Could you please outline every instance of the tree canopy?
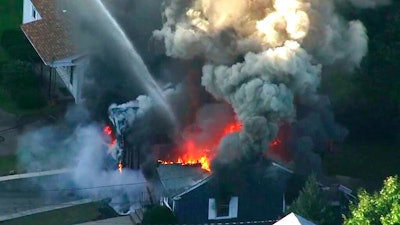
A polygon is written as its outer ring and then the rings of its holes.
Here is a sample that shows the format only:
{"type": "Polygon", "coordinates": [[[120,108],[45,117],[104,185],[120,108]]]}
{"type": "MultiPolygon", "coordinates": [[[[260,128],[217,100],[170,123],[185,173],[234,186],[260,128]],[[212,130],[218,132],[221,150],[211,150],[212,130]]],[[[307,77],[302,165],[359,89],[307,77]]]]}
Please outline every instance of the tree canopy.
{"type": "Polygon", "coordinates": [[[359,224],[368,225],[400,225],[400,186],[399,179],[396,175],[395,177],[390,177],[385,180],[383,188],[378,192],[371,194],[367,193],[365,190],[361,190],[358,195],[359,203],[351,206],[351,213],[349,217],[345,219],[344,225],[361,225],[359,224]]]}
{"type": "Polygon", "coordinates": [[[329,206],[328,202],[323,194],[321,189],[318,184],[316,177],[312,174],[308,179],[304,187],[300,193],[298,197],[292,204],[288,210],[297,214],[312,221],[317,224],[322,225],[331,225],[336,224],[337,220],[334,215],[332,208],[329,206]]]}

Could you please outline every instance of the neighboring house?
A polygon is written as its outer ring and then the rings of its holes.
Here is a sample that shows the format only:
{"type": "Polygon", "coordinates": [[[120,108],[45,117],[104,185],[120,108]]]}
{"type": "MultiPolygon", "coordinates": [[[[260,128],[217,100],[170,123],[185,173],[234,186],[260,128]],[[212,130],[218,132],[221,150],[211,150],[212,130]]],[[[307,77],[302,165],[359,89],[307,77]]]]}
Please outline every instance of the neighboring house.
{"type": "Polygon", "coordinates": [[[296,214],[292,213],[289,214],[277,222],[272,225],[316,225],[316,224],[296,214]]]}
{"type": "Polygon", "coordinates": [[[229,190],[221,191],[221,184],[219,178],[215,175],[208,174],[205,178],[188,188],[190,181],[194,182],[202,176],[193,176],[183,175],[180,177],[187,177],[182,181],[188,185],[181,185],[180,179],[176,179],[174,183],[172,179],[164,179],[170,182],[163,182],[163,174],[159,172],[161,181],[166,191],[162,203],[171,209],[177,218],[180,224],[197,224],[220,223],[245,222],[254,221],[264,221],[264,224],[271,224],[284,214],[285,205],[284,194],[284,186],[285,180],[291,174],[272,163],[267,162],[268,166],[263,169],[257,168],[258,172],[250,173],[240,182],[230,184],[229,190]],[[197,179],[188,179],[188,177],[197,177],[197,179]]]}
{"type": "Polygon", "coordinates": [[[84,61],[82,54],[78,54],[76,48],[71,42],[68,21],[69,11],[58,8],[56,0],[24,0],[23,11],[23,23],[21,28],[25,35],[32,45],[44,63],[40,68],[41,77],[46,77],[49,83],[49,98],[56,98],[62,96],[55,96],[58,91],[55,86],[57,77],[61,79],[65,86],[78,103],[81,99],[81,89],[82,75],[80,75],[80,66],[84,61]]]}

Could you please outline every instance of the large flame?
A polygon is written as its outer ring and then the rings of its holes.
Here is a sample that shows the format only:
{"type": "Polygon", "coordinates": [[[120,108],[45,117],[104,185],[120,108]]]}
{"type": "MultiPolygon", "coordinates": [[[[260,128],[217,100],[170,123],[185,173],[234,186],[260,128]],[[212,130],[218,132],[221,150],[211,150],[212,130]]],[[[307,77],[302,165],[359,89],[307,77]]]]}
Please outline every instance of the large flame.
{"type": "MultiPolygon", "coordinates": [[[[213,158],[214,158],[216,153],[215,150],[219,145],[222,139],[226,136],[233,133],[242,131],[242,123],[238,121],[234,121],[226,125],[221,134],[218,138],[216,142],[207,147],[202,146],[200,143],[196,143],[194,139],[188,139],[184,142],[180,152],[184,152],[177,159],[176,161],[167,161],[159,160],[159,163],[164,164],[173,164],[190,165],[194,165],[201,164],[201,168],[207,171],[211,172],[210,163],[213,158]]],[[[269,144],[269,148],[278,154],[287,154],[285,149],[282,150],[283,146],[283,142],[282,138],[287,134],[280,132],[276,138],[269,144]]],[[[288,155],[285,159],[290,158],[288,155]]]]}
{"type": "Polygon", "coordinates": [[[223,137],[232,133],[236,132],[240,132],[242,128],[242,124],[238,121],[233,121],[235,122],[228,123],[221,133],[216,139],[213,143],[211,143],[207,146],[201,145],[203,144],[198,143],[193,139],[189,138],[185,140],[180,148],[179,152],[183,153],[174,161],[167,161],[159,160],[160,163],[165,164],[172,164],[191,165],[195,165],[200,164],[202,169],[211,172],[210,162],[215,156],[216,152],[214,151],[220,143],[223,137]]]}

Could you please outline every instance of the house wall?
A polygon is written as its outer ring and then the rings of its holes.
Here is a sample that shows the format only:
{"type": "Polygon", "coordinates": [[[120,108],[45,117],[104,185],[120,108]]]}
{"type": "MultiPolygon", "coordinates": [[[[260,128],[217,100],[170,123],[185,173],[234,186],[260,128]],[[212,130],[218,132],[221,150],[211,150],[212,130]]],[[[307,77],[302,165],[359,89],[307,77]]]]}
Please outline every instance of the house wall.
{"type": "Polygon", "coordinates": [[[32,0],[24,0],[23,3],[23,20],[22,22],[23,24],[38,20],[42,19],[39,13],[35,8],[31,1],[32,0]]]}
{"type": "Polygon", "coordinates": [[[56,69],[57,73],[62,80],[65,85],[74,98],[76,103],[80,102],[81,96],[81,76],[79,75],[82,69],[80,65],[72,65],[70,66],[62,66],[56,67],[56,69]]]}
{"type": "Polygon", "coordinates": [[[84,69],[87,62],[87,58],[83,57],[74,60],[70,59],[67,59],[63,61],[59,61],[53,62],[52,66],[56,69],[58,75],[61,79],[68,90],[72,95],[74,97],[75,103],[79,103],[83,100],[82,97],[82,88],[84,69]]]}
{"type": "Polygon", "coordinates": [[[173,210],[180,223],[207,223],[230,222],[257,221],[274,220],[282,215],[283,201],[282,202],[283,192],[281,188],[270,183],[261,183],[249,185],[233,193],[231,197],[238,197],[238,211],[237,218],[227,219],[209,219],[209,199],[213,198],[217,198],[215,178],[210,180],[210,181],[191,191],[181,196],[179,200],[174,200],[173,205],[173,210]]]}

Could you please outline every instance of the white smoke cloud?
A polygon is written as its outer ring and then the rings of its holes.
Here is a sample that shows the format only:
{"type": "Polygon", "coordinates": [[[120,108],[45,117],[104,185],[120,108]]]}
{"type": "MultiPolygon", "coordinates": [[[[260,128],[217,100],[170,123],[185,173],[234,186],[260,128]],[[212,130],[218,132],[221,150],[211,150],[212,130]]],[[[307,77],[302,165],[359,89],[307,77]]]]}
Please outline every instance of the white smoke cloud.
{"type": "Polygon", "coordinates": [[[77,162],[74,167],[72,179],[79,190],[81,188],[80,194],[86,195],[93,199],[100,199],[111,198],[111,205],[115,208],[117,212],[121,213],[131,208],[134,209],[140,206],[140,202],[142,199],[143,193],[146,193],[146,186],[147,182],[140,171],[132,171],[128,169],[124,169],[121,174],[118,170],[105,170],[104,168],[105,156],[99,152],[107,150],[107,146],[104,146],[104,135],[102,132],[101,128],[95,125],[91,125],[83,127],[78,127],[75,132],[76,136],[80,138],[75,139],[75,147],[81,149],[77,155],[77,162]],[[123,208],[124,204],[130,207],[130,208],[123,208]]]}
{"type": "MultiPolygon", "coordinates": [[[[350,70],[358,66],[362,58],[366,55],[368,38],[363,24],[359,21],[347,21],[339,15],[335,8],[335,3],[329,0],[257,0],[253,1],[235,0],[194,0],[190,1],[168,1],[165,7],[164,16],[165,22],[162,28],[154,32],[155,37],[164,42],[166,54],[172,57],[187,59],[204,56],[206,64],[203,68],[202,84],[215,98],[230,103],[238,117],[243,123],[243,131],[237,136],[242,144],[243,155],[266,150],[269,142],[273,139],[282,120],[293,121],[296,117],[295,103],[315,105],[319,98],[317,91],[319,86],[322,66],[344,63],[350,70]]],[[[231,146],[224,140],[220,152],[225,152],[224,146],[231,146]]]]}
{"type": "MultiPolygon", "coordinates": [[[[83,116],[89,114],[82,109],[78,110],[75,108],[68,111],[66,115],[66,121],[62,124],[45,127],[36,130],[30,131],[19,138],[18,155],[20,168],[32,172],[40,170],[44,170],[64,168],[70,168],[72,172],[68,178],[72,183],[72,188],[70,182],[64,181],[65,184],[59,184],[58,188],[65,188],[77,195],[97,200],[108,198],[111,200],[111,204],[117,212],[123,213],[138,206],[143,197],[143,193],[147,193],[146,188],[147,183],[140,171],[132,171],[128,169],[124,169],[122,173],[112,168],[107,170],[109,166],[106,163],[113,160],[108,153],[109,143],[105,135],[101,126],[90,122],[90,118],[83,116]]],[[[43,183],[38,184],[43,186],[45,190],[54,185],[43,183]]],[[[117,162],[112,161],[113,165],[115,166],[117,162]]]]}

